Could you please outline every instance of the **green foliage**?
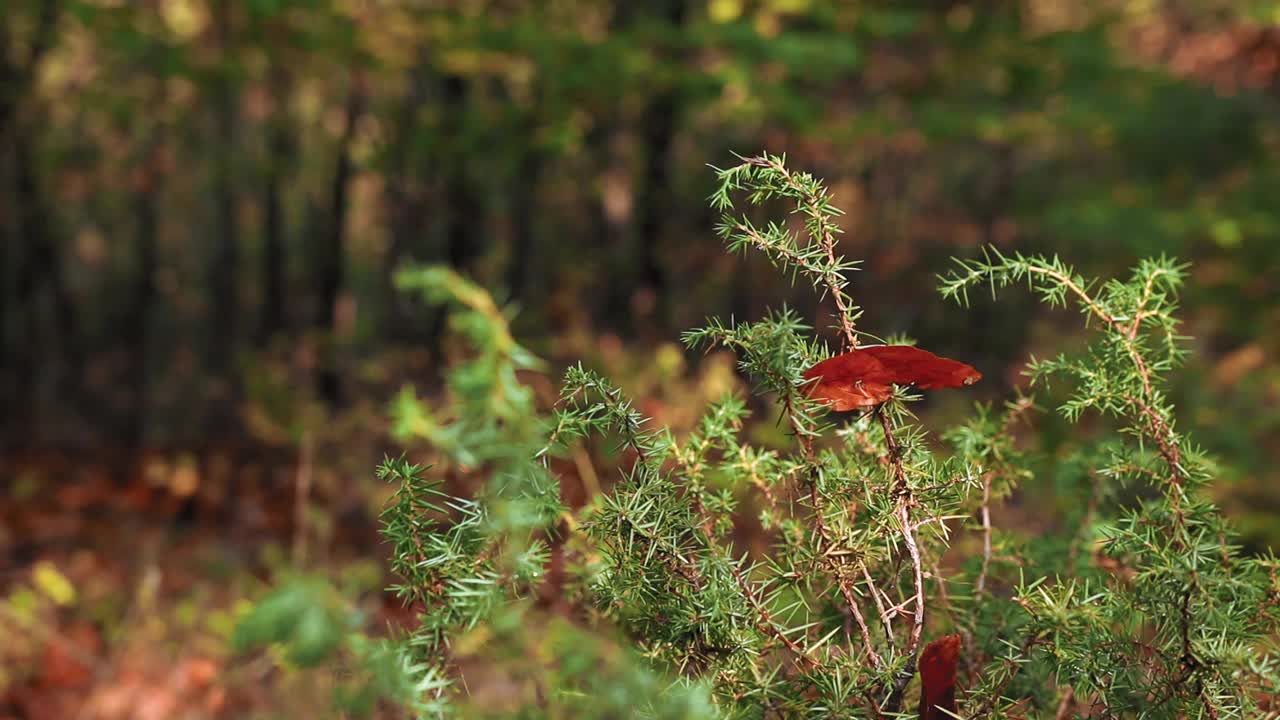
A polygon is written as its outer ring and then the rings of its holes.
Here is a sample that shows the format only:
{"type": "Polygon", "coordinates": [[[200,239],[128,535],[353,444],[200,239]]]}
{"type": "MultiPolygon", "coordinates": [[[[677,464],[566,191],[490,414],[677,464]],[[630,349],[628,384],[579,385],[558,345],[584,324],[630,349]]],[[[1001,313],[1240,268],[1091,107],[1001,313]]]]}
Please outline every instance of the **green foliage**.
{"type": "Polygon", "coordinates": [[[342,663],[344,671],[333,688],[335,706],[351,712],[366,712],[381,700],[392,703],[425,716],[437,715],[443,707],[440,697],[449,684],[436,668],[412,659],[404,646],[392,641],[371,639],[358,630],[361,623],[360,615],[349,608],[339,592],[325,581],[317,578],[296,578],[285,582],[256,603],[236,625],[231,645],[238,654],[269,647],[281,650],[281,664],[299,668],[311,668],[336,661],[342,663]]]}
{"type": "Polygon", "coordinates": [[[993,289],[1024,281],[1050,305],[1076,305],[1100,335],[1084,354],[1029,363],[1027,371],[1034,382],[1062,375],[1074,380],[1072,393],[1058,408],[1065,418],[1076,422],[1089,409],[1116,418],[1119,443],[1109,437],[1092,448],[1102,485],[1143,486],[1152,492],[1097,520],[1098,549],[1112,564],[1106,568],[1085,566],[1079,576],[1050,584],[1043,579],[1020,582],[1013,599],[1030,615],[1026,636],[1038,645],[1061,684],[1070,686],[1079,698],[1089,697],[1111,717],[1257,717],[1262,710],[1261,700],[1274,695],[1278,679],[1274,659],[1262,652],[1275,628],[1276,560],[1272,557],[1242,557],[1230,542],[1231,530],[1201,491],[1215,476],[1216,466],[1176,427],[1174,410],[1163,390],[1165,377],[1184,357],[1173,311],[1185,268],[1164,258],[1142,262],[1127,281],[1114,280],[1095,287],[1058,259],[1007,257],[993,250],[983,262],[960,262],[960,269],[943,280],[943,294],[964,301],[969,287],[986,283],[993,289]]]}
{"type": "MultiPolygon", "coordinates": [[[[542,411],[517,373],[539,365],[510,338],[508,316],[474,285],[442,268],[402,273],[401,283],[451,307],[458,360],[436,402],[403,393],[392,408],[400,438],[426,443],[438,469],[390,458],[378,470],[396,491],[382,518],[401,597],[421,610],[421,624],[405,642],[432,706],[418,714],[469,717],[909,717],[917,696],[916,663],[925,642],[953,631],[962,637],[960,709],[963,717],[1247,718],[1260,716],[1279,685],[1270,640],[1276,629],[1280,566],[1274,558],[1243,556],[1203,490],[1215,477],[1215,464],[1180,431],[1164,386],[1186,355],[1174,313],[1185,267],[1164,258],[1141,262],[1128,280],[1090,281],[1059,260],[989,252],[942,278],[942,295],[965,302],[971,289],[1025,283],[1049,305],[1079,307],[1094,337],[1085,351],[1028,364],[1034,388],[1058,381],[1069,387],[1057,410],[1070,423],[1092,415],[1092,430],[1058,443],[1051,457],[1020,430],[1034,426],[1035,398],[1015,395],[1001,409],[979,404],[969,419],[933,438],[909,410],[918,397],[899,387],[891,401],[862,415],[840,420],[806,397],[802,373],[830,353],[795,312],[783,309],[747,323],[712,321],[683,337],[690,347],[728,348],[791,433],[786,447],[760,447],[745,440],[750,404],[733,394],[711,404],[688,432],[654,424],[606,377],[580,365],[569,366],[553,409],[542,411]],[[995,520],[1021,484],[1049,468],[1078,510],[1037,538],[995,520]],[[618,478],[579,509],[564,502],[567,469],[594,437],[617,443],[618,478]],[[444,492],[445,472],[482,482],[472,498],[444,492]],[[756,519],[765,545],[748,551],[738,543],[742,519],[756,519]]],[[[712,198],[730,250],[755,249],[832,300],[843,346],[858,346],[857,314],[843,274],[854,265],[836,255],[836,211],[820,181],[788,169],[781,157],[761,156],[719,173],[722,187],[712,198]],[[801,221],[798,231],[778,222],[761,228],[734,214],[739,193],[754,205],[774,197],[792,202],[801,221]]],[[[262,613],[298,617],[291,625],[250,617],[257,642],[291,639],[302,624],[293,602],[278,600],[262,613]]]]}
{"type": "Polygon", "coordinates": [[[237,627],[232,642],[237,652],[244,652],[257,646],[280,643],[287,647],[289,660],[301,666],[311,666],[325,659],[341,641],[342,635],[341,621],[324,601],[322,588],[313,584],[297,583],[276,590],[259,602],[237,627]]]}

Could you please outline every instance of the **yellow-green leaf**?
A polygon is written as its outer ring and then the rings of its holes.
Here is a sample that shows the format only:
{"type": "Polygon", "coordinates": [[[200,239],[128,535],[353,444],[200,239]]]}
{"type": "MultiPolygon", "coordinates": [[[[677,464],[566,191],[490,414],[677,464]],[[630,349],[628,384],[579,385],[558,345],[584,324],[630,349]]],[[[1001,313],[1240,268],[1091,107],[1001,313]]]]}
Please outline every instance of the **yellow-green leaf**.
{"type": "Polygon", "coordinates": [[[72,584],[52,563],[45,561],[37,564],[33,571],[33,581],[37,588],[51,599],[56,605],[65,606],[72,604],[76,598],[76,590],[72,584]]]}

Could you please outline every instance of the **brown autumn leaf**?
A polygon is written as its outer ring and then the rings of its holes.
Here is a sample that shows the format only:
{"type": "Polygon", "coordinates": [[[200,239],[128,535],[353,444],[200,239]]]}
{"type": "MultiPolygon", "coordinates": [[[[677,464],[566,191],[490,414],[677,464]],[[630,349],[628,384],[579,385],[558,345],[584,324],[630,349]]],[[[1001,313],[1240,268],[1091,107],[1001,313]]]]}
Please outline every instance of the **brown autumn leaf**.
{"type": "Polygon", "coordinates": [[[862,347],[833,357],[816,364],[804,373],[804,379],[811,381],[806,387],[810,398],[829,404],[835,411],[847,411],[881,404],[891,398],[893,385],[913,386],[921,390],[965,387],[982,379],[982,374],[970,365],[946,358],[912,346],[889,345],[862,347]]]}

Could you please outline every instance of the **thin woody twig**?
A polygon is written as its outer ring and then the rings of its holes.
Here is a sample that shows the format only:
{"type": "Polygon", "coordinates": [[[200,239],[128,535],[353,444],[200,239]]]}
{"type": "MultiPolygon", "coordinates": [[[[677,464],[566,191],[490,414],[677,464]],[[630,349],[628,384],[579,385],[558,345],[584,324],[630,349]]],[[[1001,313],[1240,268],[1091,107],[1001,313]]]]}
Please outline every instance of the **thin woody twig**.
{"type": "Polygon", "coordinates": [[[853,596],[852,591],[848,584],[838,580],[837,584],[860,630],[866,651],[874,666],[878,668],[883,666],[883,661],[875,651],[869,628],[858,604],[857,599],[853,596]]]}
{"type": "Polygon", "coordinates": [[[941,606],[947,614],[949,618],[954,618],[955,609],[951,602],[949,593],[947,589],[947,580],[942,574],[940,565],[936,559],[932,562],[930,570],[932,577],[936,582],[938,589],[938,598],[941,606]]]}
{"type": "Polygon", "coordinates": [[[883,720],[885,716],[881,713],[880,709],[875,701],[871,696],[869,691],[866,691],[861,699],[861,704],[865,707],[869,708],[873,716],[877,720],[883,720]]]}
{"type": "Polygon", "coordinates": [[[915,663],[925,619],[924,584],[921,556],[912,527],[910,509],[914,502],[902,461],[901,450],[893,434],[891,424],[882,406],[876,413],[880,420],[895,481],[894,493],[897,497],[898,505],[897,513],[904,542],[911,560],[914,591],[914,614],[906,651],[908,662],[898,674],[884,708],[887,712],[894,713],[900,709],[906,687],[915,675],[915,663]]]}
{"type": "Polygon", "coordinates": [[[883,594],[872,577],[865,563],[860,561],[859,564],[868,587],[881,618],[881,622],[889,647],[893,648],[896,644],[892,627],[892,618],[883,601],[883,594]]]}
{"type": "Polygon", "coordinates": [[[981,509],[981,517],[983,532],[983,554],[981,568],[975,586],[976,593],[980,595],[984,594],[992,553],[992,529],[990,515],[990,506],[991,478],[989,472],[983,474],[983,493],[981,509]]]}

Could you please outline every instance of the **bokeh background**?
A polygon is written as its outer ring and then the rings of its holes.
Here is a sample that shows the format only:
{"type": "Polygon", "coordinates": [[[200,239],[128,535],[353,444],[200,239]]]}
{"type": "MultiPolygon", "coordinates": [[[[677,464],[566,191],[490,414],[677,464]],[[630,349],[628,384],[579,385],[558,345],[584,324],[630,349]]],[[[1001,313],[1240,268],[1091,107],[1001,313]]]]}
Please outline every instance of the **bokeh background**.
{"type": "MultiPolygon", "coordinates": [[[[371,476],[375,461],[398,447],[387,435],[386,404],[406,381],[429,395],[455,346],[439,312],[393,290],[393,269],[412,262],[449,263],[511,303],[520,340],[555,367],[581,359],[609,373],[666,423],[690,423],[704,399],[746,384],[727,357],[685,353],[676,338],[708,315],[749,319],[785,302],[826,330],[818,300],[777,275],[763,258],[725,254],[706,202],[717,167],[766,149],[827,180],[845,214],[841,252],[864,261],[851,286],[870,333],[911,335],[932,350],[976,364],[987,378],[969,394],[929,398],[923,413],[956,418],[974,400],[1008,399],[1027,357],[1079,346],[1079,318],[1012,299],[960,309],[937,297],[935,275],[983,248],[1057,254],[1090,276],[1122,275],[1138,257],[1167,253],[1192,263],[1183,308],[1191,358],[1173,381],[1184,424],[1222,461],[1217,493],[1255,552],[1280,543],[1280,4],[1266,0],[1027,0],[866,2],[854,0],[2,0],[0,35],[0,634],[20,639],[0,647],[0,716],[61,717],[69,706],[99,717],[207,717],[312,712],[315,700],[279,691],[279,671],[227,658],[224,641],[239,605],[278,575],[299,566],[344,578],[378,619],[399,612],[387,599],[375,515],[386,493],[371,476]]],[[[1051,493],[1021,499],[1022,522],[1052,522],[1051,493]]],[[[530,381],[549,399],[555,371],[530,381]]]]}

